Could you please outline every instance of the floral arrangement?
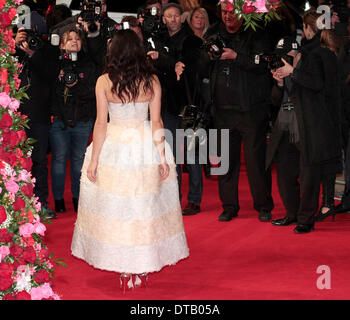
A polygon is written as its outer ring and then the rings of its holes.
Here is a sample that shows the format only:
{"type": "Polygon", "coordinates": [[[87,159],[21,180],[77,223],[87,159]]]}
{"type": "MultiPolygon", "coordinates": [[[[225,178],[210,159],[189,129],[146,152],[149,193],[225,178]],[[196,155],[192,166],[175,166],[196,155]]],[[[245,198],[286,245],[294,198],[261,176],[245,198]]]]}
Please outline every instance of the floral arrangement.
{"type": "Polygon", "coordinates": [[[280,0],[220,0],[219,5],[226,3],[228,11],[232,11],[233,14],[239,17],[244,19],[245,30],[250,27],[254,30],[259,27],[259,23],[263,21],[266,24],[274,19],[280,19],[280,18],[276,11],[280,4],[280,0]]]}
{"type": "MultiPolygon", "coordinates": [[[[30,158],[33,140],[27,138],[24,128],[28,128],[26,116],[17,111],[21,98],[26,96],[24,89],[19,89],[20,83],[18,77],[20,65],[13,54],[15,50],[15,43],[12,30],[12,21],[22,0],[0,0],[0,128],[0,300],[28,300],[59,299],[59,296],[51,288],[50,281],[53,277],[54,268],[51,262],[53,256],[45,245],[43,239],[46,229],[43,223],[48,222],[37,198],[33,192],[35,180],[30,173],[32,162],[30,158]]],[[[55,259],[56,264],[65,266],[61,259],[55,259]]]]}

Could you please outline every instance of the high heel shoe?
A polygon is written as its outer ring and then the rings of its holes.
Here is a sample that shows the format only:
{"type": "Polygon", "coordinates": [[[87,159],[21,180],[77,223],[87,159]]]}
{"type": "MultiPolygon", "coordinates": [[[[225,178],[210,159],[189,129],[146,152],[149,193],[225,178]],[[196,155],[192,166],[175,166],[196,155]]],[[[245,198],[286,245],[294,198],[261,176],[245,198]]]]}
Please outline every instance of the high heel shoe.
{"type": "Polygon", "coordinates": [[[141,273],[143,274],[139,274],[135,275],[135,287],[139,286],[140,287],[148,288],[148,273],[141,273]]]}
{"type": "Polygon", "coordinates": [[[332,222],[336,221],[335,220],[336,211],[335,213],[334,208],[330,208],[326,213],[322,213],[322,207],[316,216],[315,215],[314,221],[316,222],[320,222],[322,221],[327,217],[331,215],[332,215],[332,222]]]}
{"type": "Polygon", "coordinates": [[[130,291],[131,290],[135,287],[134,286],[132,279],[132,275],[130,274],[121,274],[120,277],[120,287],[123,292],[124,295],[127,287],[130,291]]]}

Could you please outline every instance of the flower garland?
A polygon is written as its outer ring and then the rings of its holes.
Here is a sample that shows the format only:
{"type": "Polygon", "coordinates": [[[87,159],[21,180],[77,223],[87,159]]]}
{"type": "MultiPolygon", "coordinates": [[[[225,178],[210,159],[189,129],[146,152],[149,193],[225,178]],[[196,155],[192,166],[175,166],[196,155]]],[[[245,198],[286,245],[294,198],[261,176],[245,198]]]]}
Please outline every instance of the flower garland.
{"type": "MultiPolygon", "coordinates": [[[[35,181],[30,172],[32,164],[31,153],[33,140],[27,138],[24,128],[28,128],[28,118],[17,111],[22,97],[27,97],[23,88],[19,89],[20,81],[18,77],[21,66],[13,54],[15,53],[15,43],[11,24],[17,13],[17,8],[23,0],[0,0],[0,135],[0,300],[28,300],[61,299],[51,288],[50,281],[53,277],[54,268],[51,262],[52,256],[43,241],[46,228],[42,222],[48,222],[38,200],[34,195],[33,190],[35,181]]],[[[65,266],[61,259],[56,259],[55,264],[65,266]]]]}
{"type": "Polygon", "coordinates": [[[275,19],[280,19],[280,18],[276,11],[280,4],[280,0],[220,0],[219,5],[225,3],[228,11],[232,11],[233,14],[239,17],[244,19],[245,30],[251,27],[255,32],[259,25],[260,22],[264,21],[265,25],[275,19]]]}

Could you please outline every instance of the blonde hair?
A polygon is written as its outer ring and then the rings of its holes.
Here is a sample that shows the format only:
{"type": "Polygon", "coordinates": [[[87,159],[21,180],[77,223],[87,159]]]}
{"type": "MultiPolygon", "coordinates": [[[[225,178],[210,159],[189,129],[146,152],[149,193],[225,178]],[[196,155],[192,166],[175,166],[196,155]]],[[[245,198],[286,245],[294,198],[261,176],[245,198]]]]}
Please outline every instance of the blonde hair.
{"type": "Polygon", "coordinates": [[[202,36],[206,33],[210,25],[209,22],[209,18],[207,12],[204,8],[200,7],[196,7],[198,8],[194,8],[187,17],[187,22],[189,26],[190,26],[193,30],[191,21],[193,16],[197,11],[203,14],[205,20],[205,24],[204,28],[202,32],[202,36]]]}

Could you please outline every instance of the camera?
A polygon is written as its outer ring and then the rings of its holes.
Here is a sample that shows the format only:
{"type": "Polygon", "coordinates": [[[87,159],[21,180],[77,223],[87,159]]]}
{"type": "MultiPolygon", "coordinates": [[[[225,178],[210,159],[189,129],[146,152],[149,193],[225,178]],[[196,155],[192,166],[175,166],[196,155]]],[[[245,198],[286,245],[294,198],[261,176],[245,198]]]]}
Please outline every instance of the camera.
{"type": "Polygon", "coordinates": [[[260,57],[262,59],[268,64],[268,68],[274,70],[282,67],[285,65],[283,61],[282,62],[282,58],[288,63],[291,65],[293,65],[293,57],[288,55],[281,56],[277,54],[273,53],[271,54],[261,54],[260,57]]]}
{"type": "Polygon", "coordinates": [[[125,22],[121,23],[117,23],[112,26],[108,27],[107,30],[107,39],[112,39],[116,33],[117,31],[130,29],[130,25],[129,22],[125,22]]]}
{"type": "Polygon", "coordinates": [[[81,11],[80,16],[82,20],[88,23],[88,31],[92,33],[97,31],[97,26],[95,22],[101,20],[101,17],[100,17],[102,9],[101,10],[102,5],[100,1],[88,1],[86,2],[82,2],[81,5],[81,11]]]}
{"type": "Polygon", "coordinates": [[[64,74],[62,78],[62,82],[66,85],[70,85],[74,83],[74,82],[78,80],[78,76],[76,70],[77,53],[72,53],[68,54],[65,54],[61,56],[60,55],[61,65],[61,70],[62,68],[64,74]]]}
{"type": "Polygon", "coordinates": [[[284,66],[284,64],[282,60],[281,59],[282,57],[276,54],[262,54],[261,57],[266,63],[267,61],[268,67],[268,68],[273,70],[284,66]]]}
{"type": "Polygon", "coordinates": [[[214,60],[216,60],[220,59],[223,52],[223,48],[227,47],[226,46],[224,39],[219,35],[217,35],[217,37],[211,40],[212,39],[209,39],[204,43],[202,47],[210,54],[214,60]]]}
{"type": "Polygon", "coordinates": [[[27,41],[29,48],[30,49],[34,51],[38,50],[39,49],[43,46],[43,42],[42,38],[33,30],[31,29],[27,29],[23,31],[26,32],[27,36],[27,41]]]}
{"type": "Polygon", "coordinates": [[[202,136],[202,129],[206,130],[210,121],[210,115],[202,111],[200,107],[193,105],[186,105],[182,110],[179,116],[181,119],[181,128],[185,130],[189,129],[193,129],[193,134],[187,134],[186,136],[189,140],[187,150],[191,150],[196,144],[196,137],[200,146],[206,142],[206,136],[202,136]]]}
{"type": "Polygon", "coordinates": [[[161,29],[161,26],[160,19],[157,13],[157,8],[155,7],[151,7],[153,8],[145,8],[141,13],[141,17],[143,18],[142,27],[144,31],[153,35],[157,34],[161,29]]]}

